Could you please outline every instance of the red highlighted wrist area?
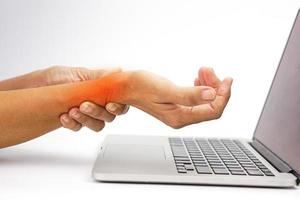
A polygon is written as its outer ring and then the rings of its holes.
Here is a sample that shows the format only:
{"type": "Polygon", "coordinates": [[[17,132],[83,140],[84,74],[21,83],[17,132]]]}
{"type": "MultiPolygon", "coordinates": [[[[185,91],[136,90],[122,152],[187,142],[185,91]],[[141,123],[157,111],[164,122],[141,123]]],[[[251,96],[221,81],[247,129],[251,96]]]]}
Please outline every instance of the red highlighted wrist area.
{"type": "Polygon", "coordinates": [[[104,107],[108,102],[125,103],[129,92],[129,78],[128,73],[121,72],[119,73],[115,73],[104,77],[100,79],[88,81],[72,84],[72,87],[68,90],[69,94],[69,101],[71,105],[79,105],[85,101],[90,101],[98,104],[104,107]]]}

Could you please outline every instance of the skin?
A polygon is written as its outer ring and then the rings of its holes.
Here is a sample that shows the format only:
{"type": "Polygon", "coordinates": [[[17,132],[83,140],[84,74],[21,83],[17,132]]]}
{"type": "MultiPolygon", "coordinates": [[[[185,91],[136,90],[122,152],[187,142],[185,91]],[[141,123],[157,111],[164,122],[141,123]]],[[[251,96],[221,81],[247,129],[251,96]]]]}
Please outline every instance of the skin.
{"type": "MultiPolygon", "coordinates": [[[[0,90],[6,91],[11,90],[31,88],[46,86],[84,81],[98,79],[104,76],[117,72],[121,72],[121,68],[104,68],[96,70],[91,70],[86,68],[80,67],[75,67],[56,66],[45,69],[37,71],[17,77],[8,80],[0,81],[0,90]]],[[[120,115],[125,114],[128,110],[130,106],[114,103],[109,103],[104,107],[98,105],[92,102],[83,102],[79,107],[75,107],[71,109],[68,113],[64,113],[60,116],[60,120],[63,127],[75,131],[79,130],[85,126],[90,129],[97,132],[103,129],[105,125],[105,122],[112,122],[116,115],[120,115]],[[82,109],[84,108],[90,108],[88,109],[82,109]]]]}
{"type": "MultiPolygon", "coordinates": [[[[60,121],[63,127],[74,131],[78,131],[84,126],[96,132],[101,131],[105,126],[105,122],[112,122],[117,115],[121,115],[127,113],[130,106],[116,103],[109,103],[104,107],[96,104],[92,102],[83,102],[79,107],[75,107],[70,109],[68,113],[65,113],[60,116],[60,121]]],[[[74,68],[60,66],[48,68],[44,73],[45,81],[46,85],[52,85],[84,81],[98,79],[107,75],[118,72],[122,72],[121,68],[104,68],[96,70],[92,70],[80,67],[74,68]]]]}
{"type": "Polygon", "coordinates": [[[216,119],[221,116],[230,96],[230,90],[232,82],[232,78],[226,78],[221,82],[210,68],[202,68],[199,72],[198,76],[195,81],[195,87],[179,87],[166,79],[157,75],[143,71],[137,71],[119,72],[108,75],[98,79],[87,81],[21,90],[5,91],[0,92],[1,105],[0,106],[0,127],[2,131],[0,135],[0,147],[6,147],[30,140],[62,126],[58,117],[63,113],[68,112],[70,108],[77,107],[85,101],[94,102],[99,105],[104,106],[109,102],[113,102],[121,104],[132,105],[150,114],[173,128],[180,128],[187,125],[209,120],[216,119]]]}

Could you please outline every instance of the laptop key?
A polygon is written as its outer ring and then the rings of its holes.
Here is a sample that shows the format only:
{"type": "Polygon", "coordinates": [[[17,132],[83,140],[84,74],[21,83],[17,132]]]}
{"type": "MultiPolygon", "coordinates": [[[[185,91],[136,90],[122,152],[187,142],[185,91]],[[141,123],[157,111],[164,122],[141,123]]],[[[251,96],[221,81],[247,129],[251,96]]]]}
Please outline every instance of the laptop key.
{"type": "Polygon", "coordinates": [[[192,157],[192,160],[195,161],[205,161],[205,159],[203,158],[196,158],[192,157]]]}
{"type": "Polygon", "coordinates": [[[195,170],[193,169],[195,168],[191,165],[186,165],[184,166],[186,170],[191,171],[195,170]]]}
{"type": "Polygon", "coordinates": [[[234,164],[227,164],[225,165],[229,168],[241,168],[240,165],[236,164],[232,165],[234,164]]]}
{"type": "Polygon", "coordinates": [[[201,162],[197,161],[192,162],[196,165],[208,165],[208,163],[204,161],[201,162]]]}
{"type": "Polygon", "coordinates": [[[189,161],[179,161],[175,160],[175,163],[178,164],[191,164],[193,162],[189,161]]]}
{"type": "Polygon", "coordinates": [[[211,167],[224,167],[224,165],[220,163],[221,164],[210,164],[211,167]]]}
{"type": "Polygon", "coordinates": [[[195,164],[195,167],[209,167],[209,165],[207,164],[195,164]]]}
{"type": "Polygon", "coordinates": [[[214,173],[216,174],[229,175],[229,173],[227,169],[223,168],[224,169],[220,168],[213,168],[214,173]]]}
{"type": "Polygon", "coordinates": [[[254,166],[243,166],[245,170],[246,169],[257,169],[257,167],[253,165],[254,166]]]}
{"type": "Polygon", "coordinates": [[[241,171],[231,171],[229,172],[233,175],[247,175],[245,172],[241,171]]]}
{"type": "Polygon", "coordinates": [[[212,164],[217,164],[224,163],[220,160],[209,160],[208,158],[208,162],[212,164]]]}
{"type": "Polygon", "coordinates": [[[247,173],[251,176],[263,176],[263,173],[258,170],[252,169],[246,169],[247,173]]]}
{"type": "Polygon", "coordinates": [[[179,167],[178,165],[177,169],[178,173],[187,173],[187,169],[186,171],[185,167],[180,167],[182,166],[179,167]]]}
{"type": "Polygon", "coordinates": [[[265,172],[263,173],[267,176],[276,176],[271,172],[265,172]]]}
{"type": "Polygon", "coordinates": [[[198,174],[212,174],[212,172],[210,168],[208,167],[206,167],[196,166],[196,170],[198,174]]]}

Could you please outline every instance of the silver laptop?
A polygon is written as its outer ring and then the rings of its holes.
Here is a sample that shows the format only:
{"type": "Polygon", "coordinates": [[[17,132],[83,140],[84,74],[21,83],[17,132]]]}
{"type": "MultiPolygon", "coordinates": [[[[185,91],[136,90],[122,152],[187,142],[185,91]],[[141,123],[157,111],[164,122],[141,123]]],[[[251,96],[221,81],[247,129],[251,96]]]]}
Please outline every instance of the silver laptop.
{"type": "Polygon", "coordinates": [[[99,181],[118,182],[138,182],[161,183],[192,184],[248,186],[275,187],[293,187],[299,184],[300,176],[300,15],[298,11],[298,13],[267,98],[256,127],[252,140],[236,139],[227,139],[192,137],[139,136],[129,135],[110,135],[105,138],[92,172],[94,178],[99,181]]]}

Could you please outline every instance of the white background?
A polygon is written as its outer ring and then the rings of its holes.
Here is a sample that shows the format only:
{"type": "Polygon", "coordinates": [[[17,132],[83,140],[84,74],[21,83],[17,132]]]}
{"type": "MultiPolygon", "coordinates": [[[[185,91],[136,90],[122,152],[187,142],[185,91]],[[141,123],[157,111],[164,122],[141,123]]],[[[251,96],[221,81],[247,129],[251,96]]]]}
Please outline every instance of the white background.
{"type": "Polygon", "coordinates": [[[300,0],[253,0],[249,1],[235,0],[194,0],[148,0],[113,0],[83,1],[51,0],[47,1],[37,0],[0,0],[0,80],[53,65],[88,66],[88,67],[121,65],[127,69],[144,69],[163,75],[178,84],[185,86],[192,85],[198,69],[201,65],[212,66],[221,77],[232,76],[234,80],[231,100],[220,120],[202,123],[177,130],[172,129],[133,107],[126,116],[119,117],[98,135],[84,128],[79,134],[61,129],[24,144],[0,150],[0,199],[58,199],[62,198],[83,199],[155,199],[159,198],[172,199],[196,198],[219,199],[224,197],[234,199],[259,199],[263,198],[282,199],[299,199],[300,193],[298,189],[270,189],[226,187],[131,184],[119,184],[97,183],[92,180],[90,173],[100,142],[106,134],[142,134],[229,137],[242,137],[251,138],[261,109],[293,22],[300,4],[300,0]]]}

